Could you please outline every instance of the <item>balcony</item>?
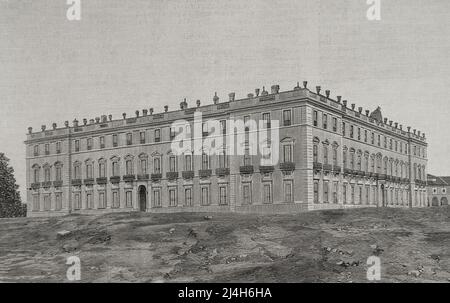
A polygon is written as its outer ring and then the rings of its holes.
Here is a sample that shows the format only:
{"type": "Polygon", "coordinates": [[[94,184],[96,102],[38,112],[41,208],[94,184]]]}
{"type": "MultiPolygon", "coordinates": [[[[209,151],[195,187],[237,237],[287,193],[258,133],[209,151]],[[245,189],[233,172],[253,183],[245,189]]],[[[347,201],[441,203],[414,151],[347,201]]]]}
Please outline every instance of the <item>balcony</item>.
{"type": "Polygon", "coordinates": [[[183,179],[190,180],[188,179],[193,179],[194,177],[194,171],[183,171],[182,174],[183,179]]]}
{"type": "Polygon", "coordinates": [[[358,176],[363,177],[367,174],[363,171],[358,171],[357,174],[358,176]]]}
{"type": "Polygon", "coordinates": [[[387,180],[387,175],[385,174],[378,174],[378,180],[382,181],[387,180]]]}
{"type": "Polygon", "coordinates": [[[81,186],[82,184],[82,180],[80,179],[72,179],[71,181],[71,185],[76,186],[81,186]]]}
{"type": "Polygon", "coordinates": [[[333,172],[338,173],[342,172],[341,171],[341,167],[336,165],[334,165],[333,168],[333,172]]]}
{"type": "Polygon", "coordinates": [[[47,188],[51,187],[52,186],[52,182],[50,181],[44,181],[46,182],[42,182],[41,185],[42,187],[47,188]]]}
{"type": "Polygon", "coordinates": [[[259,169],[260,173],[272,173],[274,170],[274,166],[260,166],[259,169]]]}
{"type": "Polygon", "coordinates": [[[167,179],[173,181],[171,180],[176,180],[178,178],[179,174],[178,172],[168,172],[167,171],[166,176],[167,179]]]}
{"type": "Polygon", "coordinates": [[[110,178],[110,182],[113,183],[119,183],[120,181],[120,176],[113,176],[111,177],[110,178]]]}
{"type": "Polygon", "coordinates": [[[332,167],[333,168],[331,164],[323,164],[323,170],[328,172],[332,171],[332,167]]]}
{"type": "Polygon", "coordinates": [[[34,183],[33,183],[29,186],[33,189],[37,189],[40,188],[41,184],[40,182],[36,182],[34,183]]]}
{"type": "Polygon", "coordinates": [[[152,174],[151,175],[151,179],[153,182],[157,182],[161,180],[162,178],[162,174],[160,173],[154,173],[152,174]]]}
{"type": "Polygon", "coordinates": [[[211,176],[212,174],[212,170],[208,169],[202,169],[204,170],[199,170],[199,174],[200,178],[207,178],[211,176]]]}
{"type": "Polygon", "coordinates": [[[137,176],[137,180],[144,181],[149,179],[149,174],[138,174],[137,176]]]}
{"type": "Polygon", "coordinates": [[[314,162],[313,165],[313,169],[316,170],[322,170],[322,163],[316,162],[314,162]]]}
{"type": "Polygon", "coordinates": [[[240,173],[243,174],[253,174],[254,172],[254,167],[251,165],[248,165],[244,166],[240,166],[240,173]]]}
{"type": "Polygon", "coordinates": [[[107,184],[107,178],[105,177],[98,177],[100,178],[96,178],[96,183],[99,184],[107,184]]]}
{"type": "Polygon", "coordinates": [[[87,185],[93,185],[94,183],[94,179],[92,178],[86,178],[88,179],[84,179],[84,184],[87,185]]]}
{"type": "Polygon", "coordinates": [[[349,175],[353,175],[354,173],[354,171],[353,170],[348,168],[344,168],[344,174],[349,175]]]}
{"type": "Polygon", "coordinates": [[[283,163],[280,163],[280,170],[285,171],[294,171],[296,167],[295,163],[291,162],[287,162],[283,163]]]}
{"type": "Polygon", "coordinates": [[[226,176],[230,174],[230,169],[228,168],[218,168],[215,170],[215,174],[219,176],[226,176]]]}
{"type": "Polygon", "coordinates": [[[58,181],[53,181],[53,186],[56,187],[61,187],[63,183],[64,182],[60,180],[58,181]]]}
{"type": "Polygon", "coordinates": [[[123,181],[128,182],[132,182],[136,180],[136,175],[132,174],[128,174],[130,175],[124,175],[123,177],[123,181]]]}

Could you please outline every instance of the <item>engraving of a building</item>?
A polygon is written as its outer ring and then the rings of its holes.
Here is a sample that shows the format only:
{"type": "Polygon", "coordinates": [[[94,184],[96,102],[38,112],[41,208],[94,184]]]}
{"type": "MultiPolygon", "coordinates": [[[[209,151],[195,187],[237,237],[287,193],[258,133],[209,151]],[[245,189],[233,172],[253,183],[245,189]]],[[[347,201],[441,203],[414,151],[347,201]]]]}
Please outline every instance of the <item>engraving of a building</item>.
{"type": "Polygon", "coordinates": [[[54,123],[51,130],[42,125],[42,131],[34,132],[29,128],[26,143],[28,216],[46,216],[73,213],[95,213],[120,211],[173,212],[235,212],[276,213],[323,209],[361,207],[422,207],[427,205],[426,177],[427,149],[425,134],[383,118],[380,108],[370,113],[338,97],[334,101],[327,90],[323,95],[319,86],[310,91],[305,81],[302,88],[298,85],[291,91],[280,92],[278,85],[272,86],[270,92],[258,89],[244,99],[236,100],[232,92],[227,102],[220,102],[216,94],[212,104],[202,106],[198,100],[195,107],[188,107],[187,102],[181,102],[179,110],[153,113],[153,109],[137,111],[135,116],[114,120],[111,115],[79,122],[75,119],[72,126],[66,121],[64,127],[59,128],[54,123]],[[264,120],[268,129],[279,132],[279,162],[273,165],[261,165],[260,155],[198,154],[191,150],[179,155],[172,152],[171,145],[176,135],[172,129],[172,122],[182,119],[189,121],[192,129],[198,126],[193,125],[195,112],[201,112],[204,122],[213,119],[221,121],[234,120],[264,120]],[[270,121],[279,121],[279,128],[273,130],[270,121]]]}

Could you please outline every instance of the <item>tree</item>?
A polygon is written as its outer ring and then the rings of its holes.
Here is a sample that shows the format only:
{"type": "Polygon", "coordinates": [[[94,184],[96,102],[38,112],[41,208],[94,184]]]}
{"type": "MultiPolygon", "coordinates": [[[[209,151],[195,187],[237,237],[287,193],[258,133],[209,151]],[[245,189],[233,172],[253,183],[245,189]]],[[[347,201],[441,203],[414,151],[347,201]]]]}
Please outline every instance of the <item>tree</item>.
{"type": "Polygon", "coordinates": [[[14,169],[9,166],[9,160],[4,154],[0,152],[0,217],[22,217],[26,216],[26,205],[22,204],[20,196],[18,189],[20,187],[16,184],[16,180],[14,176],[14,169]]]}

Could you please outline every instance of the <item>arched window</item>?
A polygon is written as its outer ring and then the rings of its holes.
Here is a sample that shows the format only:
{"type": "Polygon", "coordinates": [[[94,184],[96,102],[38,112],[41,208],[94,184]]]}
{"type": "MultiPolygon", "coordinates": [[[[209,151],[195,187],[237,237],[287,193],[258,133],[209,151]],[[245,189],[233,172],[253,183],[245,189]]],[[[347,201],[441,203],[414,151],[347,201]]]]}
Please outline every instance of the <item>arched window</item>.
{"type": "Polygon", "coordinates": [[[128,154],[125,158],[125,174],[128,175],[133,175],[134,171],[133,162],[133,156],[129,155],[128,154]]]}
{"type": "Polygon", "coordinates": [[[98,171],[99,173],[99,178],[105,178],[106,176],[106,160],[104,159],[99,159],[99,167],[98,165],[99,171],[98,171]]]}
{"type": "Polygon", "coordinates": [[[337,148],[338,150],[338,146],[337,144],[333,144],[333,150],[332,148],[333,156],[332,154],[333,160],[333,164],[334,166],[338,166],[338,158],[337,154],[338,152],[337,148]]]}
{"type": "Polygon", "coordinates": [[[375,157],[373,154],[371,157],[371,172],[374,173],[375,173],[375,157]]]}
{"type": "Polygon", "coordinates": [[[153,161],[154,171],[155,174],[161,174],[161,160],[160,156],[156,156],[158,157],[154,157],[153,161]]]}
{"type": "Polygon", "coordinates": [[[143,153],[139,155],[139,174],[144,175],[146,175],[148,171],[147,167],[148,165],[148,156],[145,154],[143,153]]]}
{"type": "Polygon", "coordinates": [[[328,164],[328,145],[326,144],[324,144],[323,149],[323,164],[328,164]]]}
{"type": "Polygon", "coordinates": [[[377,173],[381,174],[382,170],[382,155],[380,154],[378,155],[377,156],[377,173]]]}
{"type": "Polygon", "coordinates": [[[56,162],[54,166],[55,168],[55,181],[61,181],[62,179],[62,164],[60,162],[56,162]]]}
{"type": "Polygon", "coordinates": [[[73,176],[74,179],[81,179],[81,163],[77,161],[77,162],[74,163],[74,167],[73,176]]]}
{"type": "Polygon", "coordinates": [[[358,152],[357,159],[357,170],[360,171],[362,170],[362,159],[361,152],[358,152]]]}
{"type": "Polygon", "coordinates": [[[343,160],[343,168],[346,169],[347,167],[347,147],[344,146],[343,151],[343,156],[342,154],[343,160]]]}
{"type": "Polygon", "coordinates": [[[202,153],[202,170],[206,170],[209,169],[209,156],[204,150],[202,153]]]}
{"type": "Polygon", "coordinates": [[[51,169],[50,165],[46,164],[43,166],[44,172],[44,182],[50,182],[51,178],[51,169]]]}
{"type": "Polygon", "coordinates": [[[33,167],[33,180],[34,182],[32,183],[39,183],[40,181],[40,168],[36,163],[33,167]]]}
{"type": "Polygon", "coordinates": [[[92,160],[88,160],[85,162],[86,174],[86,179],[92,179],[93,177],[93,162],[92,160]]]}
{"type": "Polygon", "coordinates": [[[113,177],[121,176],[120,175],[120,163],[118,162],[121,160],[117,157],[112,157],[111,160],[111,167],[112,171],[111,172],[113,177]]]}
{"type": "Polygon", "coordinates": [[[383,172],[386,176],[388,173],[388,159],[386,156],[384,159],[384,164],[383,162],[384,166],[384,170],[383,172]]]}
{"type": "Polygon", "coordinates": [[[319,163],[318,158],[318,145],[320,141],[316,136],[313,140],[313,162],[315,163],[319,163]]]}

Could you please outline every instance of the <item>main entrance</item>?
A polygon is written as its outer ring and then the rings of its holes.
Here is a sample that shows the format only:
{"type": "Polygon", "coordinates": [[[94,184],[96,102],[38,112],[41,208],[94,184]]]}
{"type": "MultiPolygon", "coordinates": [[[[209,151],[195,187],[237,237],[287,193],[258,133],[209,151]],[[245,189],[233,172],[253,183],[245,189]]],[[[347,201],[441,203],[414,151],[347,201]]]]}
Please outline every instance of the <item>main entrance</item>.
{"type": "Polygon", "coordinates": [[[139,210],[143,212],[145,212],[147,208],[147,193],[146,189],[144,185],[140,185],[138,190],[139,196],[139,210]]]}

